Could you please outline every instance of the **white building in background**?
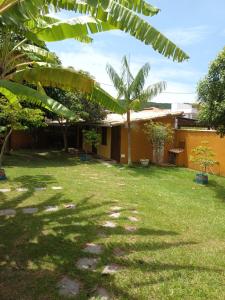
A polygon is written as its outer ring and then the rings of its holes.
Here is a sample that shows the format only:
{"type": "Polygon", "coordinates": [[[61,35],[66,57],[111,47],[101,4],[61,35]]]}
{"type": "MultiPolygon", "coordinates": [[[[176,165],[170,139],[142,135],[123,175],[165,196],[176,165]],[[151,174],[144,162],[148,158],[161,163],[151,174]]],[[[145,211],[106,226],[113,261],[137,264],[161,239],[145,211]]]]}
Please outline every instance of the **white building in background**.
{"type": "Polygon", "coordinates": [[[172,103],[171,108],[171,112],[183,112],[185,118],[193,119],[197,119],[198,112],[197,108],[194,108],[191,103],[172,103]]]}

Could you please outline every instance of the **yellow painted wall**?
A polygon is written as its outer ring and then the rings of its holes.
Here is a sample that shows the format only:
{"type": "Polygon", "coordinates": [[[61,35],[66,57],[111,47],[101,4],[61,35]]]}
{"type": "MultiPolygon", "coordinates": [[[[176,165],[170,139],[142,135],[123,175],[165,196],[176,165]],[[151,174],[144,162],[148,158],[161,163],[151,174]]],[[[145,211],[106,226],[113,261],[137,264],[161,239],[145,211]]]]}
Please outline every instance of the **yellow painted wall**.
{"type": "MultiPolygon", "coordinates": [[[[143,130],[144,128],[144,124],[148,122],[146,121],[139,121],[141,122],[136,122],[132,124],[132,129],[131,138],[132,140],[131,145],[132,161],[135,162],[139,162],[140,159],[147,158],[148,158],[151,162],[153,153],[151,144],[148,140],[146,135],[143,130]]],[[[127,130],[128,129],[123,126],[121,129],[121,163],[127,163],[127,130]]],[[[156,119],[153,121],[160,122],[166,124],[170,124],[174,128],[175,118],[171,116],[172,117],[160,118],[156,119]]],[[[164,157],[164,162],[168,162],[168,149],[174,146],[172,145],[167,145],[165,146],[164,157]]]]}
{"type": "MultiPolygon", "coordinates": [[[[108,159],[112,158],[111,157],[111,128],[109,127],[107,127],[107,145],[102,145],[100,144],[97,148],[97,154],[102,157],[108,159]]],[[[83,150],[87,151],[88,152],[92,152],[92,147],[89,145],[85,144],[85,142],[83,142],[83,150]]],[[[98,132],[101,134],[101,129],[100,127],[98,132]]]]}
{"type": "Polygon", "coordinates": [[[192,149],[200,145],[202,141],[208,141],[210,146],[215,153],[215,160],[219,162],[219,165],[212,168],[213,173],[225,176],[225,138],[221,138],[217,135],[215,131],[192,130],[176,130],[175,137],[176,135],[175,142],[176,146],[178,146],[180,142],[185,142],[185,152],[178,156],[177,165],[186,167],[198,170],[199,168],[194,164],[190,161],[190,157],[192,149]]]}
{"type": "Polygon", "coordinates": [[[111,128],[109,127],[107,127],[107,145],[99,145],[97,150],[97,154],[104,158],[110,159],[111,157],[111,128]]]}

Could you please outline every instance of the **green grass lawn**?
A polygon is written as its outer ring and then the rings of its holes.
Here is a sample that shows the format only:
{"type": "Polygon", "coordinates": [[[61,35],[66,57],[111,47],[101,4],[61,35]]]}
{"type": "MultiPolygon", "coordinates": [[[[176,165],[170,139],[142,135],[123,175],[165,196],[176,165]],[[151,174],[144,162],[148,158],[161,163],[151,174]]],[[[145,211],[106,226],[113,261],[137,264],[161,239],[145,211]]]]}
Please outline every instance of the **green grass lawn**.
{"type": "Polygon", "coordinates": [[[81,163],[75,158],[66,156],[57,152],[47,153],[31,153],[19,152],[5,159],[8,180],[0,183],[0,188],[12,188],[11,192],[0,194],[0,209],[16,208],[17,214],[13,217],[0,216],[0,300],[21,300],[30,299],[50,300],[65,299],[58,294],[57,283],[65,275],[79,280],[83,285],[79,296],[70,299],[90,299],[96,286],[103,286],[113,295],[113,299],[129,300],[160,299],[225,299],[224,287],[225,247],[225,178],[210,175],[210,184],[206,187],[193,183],[195,172],[180,168],[164,168],[150,167],[146,169],[141,167],[129,168],[115,165],[110,167],[96,162],[81,163]],[[97,243],[103,246],[104,251],[100,258],[96,271],[81,271],[76,268],[76,261],[81,257],[94,256],[85,254],[82,250],[86,243],[97,243]],[[123,267],[116,275],[102,276],[101,272],[104,266],[110,263],[115,263],[123,267]],[[109,218],[109,208],[114,205],[123,207],[120,218],[115,220],[109,218]],[[36,207],[40,210],[35,215],[23,215],[21,209],[25,207],[36,207]],[[102,228],[102,223],[110,220],[118,224],[117,228],[102,228]],[[44,208],[49,205],[58,205],[60,209],[55,212],[45,212],[44,208]],[[118,257],[114,255],[114,250],[118,247],[126,252],[126,256],[118,257]],[[127,232],[124,228],[125,224],[138,227],[137,232],[127,232]],[[74,203],[78,206],[74,210],[64,208],[66,203],[74,203]],[[138,217],[139,222],[133,223],[127,219],[128,215],[138,217]],[[27,187],[29,191],[21,192],[14,191],[19,187],[27,187]],[[34,191],[34,187],[46,187],[46,191],[34,191]],[[51,186],[62,186],[63,190],[52,190],[51,186]],[[139,214],[133,215],[131,209],[137,210],[139,214]],[[99,232],[104,232],[107,237],[99,236],[99,232]]]}

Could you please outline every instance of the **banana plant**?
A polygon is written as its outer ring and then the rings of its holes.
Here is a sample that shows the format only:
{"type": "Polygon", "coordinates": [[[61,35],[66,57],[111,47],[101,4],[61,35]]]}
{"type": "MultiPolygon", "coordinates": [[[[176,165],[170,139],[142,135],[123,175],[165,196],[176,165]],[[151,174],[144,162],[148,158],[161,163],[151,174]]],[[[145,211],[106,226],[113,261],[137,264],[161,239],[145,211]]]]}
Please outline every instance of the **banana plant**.
{"type": "Polygon", "coordinates": [[[100,104],[113,111],[121,112],[117,102],[96,83],[92,78],[81,72],[76,71],[73,69],[67,69],[63,68],[59,65],[57,57],[52,53],[46,50],[28,43],[26,39],[15,43],[14,39],[8,31],[0,35],[1,42],[0,49],[0,93],[11,102],[15,102],[22,98],[29,102],[41,105],[46,108],[67,118],[73,118],[73,113],[67,108],[53,99],[49,97],[44,93],[29,86],[23,84],[25,83],[37,86],[47,86],[56,87],[70,91],[80,91],[85,94],[92,101],[98,102],[100,104]]]}
{"type": "Polygon", "coordinates": [[[24,29],[24,33],[31,38],[41,41],[54,41],[72,38],[76,39],[82,42],[92,42],[90,34],[117,29],[124,31],[145,44],[150,46],[164,56],[180,62],[189,58],[187,54],[161,33],[144,19],[140,15],[151,17],[159,13],[160,10],[147,2],[143,0],[51,0],[0,0],[0,24],[8,26],[18,26],[18,24],[24,29]],[[53,8],[56,11],[65,10],[74,12],[83,15],[67,20],[62,20],[48,17],[53,8]]]}

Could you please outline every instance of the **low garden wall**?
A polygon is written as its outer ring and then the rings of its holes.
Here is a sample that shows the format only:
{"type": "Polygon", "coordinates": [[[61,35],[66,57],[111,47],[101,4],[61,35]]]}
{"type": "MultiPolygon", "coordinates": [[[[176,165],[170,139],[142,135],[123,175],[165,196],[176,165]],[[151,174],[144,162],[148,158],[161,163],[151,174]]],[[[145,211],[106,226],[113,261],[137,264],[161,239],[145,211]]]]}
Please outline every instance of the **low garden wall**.
{"type": "Polygon", "coordinates": [[[177,165],[186,167],[198,170],[198,167],[190,161],[190,157],[192,149],[200,145],[204,141],[209,141],[209,147],[211,147],[215,154],[215,160],[219,163],[212,168],[211,169],[211,173],[220,175],[225,176],[225,137],[222,138],[214,131],[190,129],[177,129],[175,136],[175,141],[176,147],[179,147],[179,144],[184,143],[185,149],[183,153],[179,154],[177,161],[177,165]]]}

